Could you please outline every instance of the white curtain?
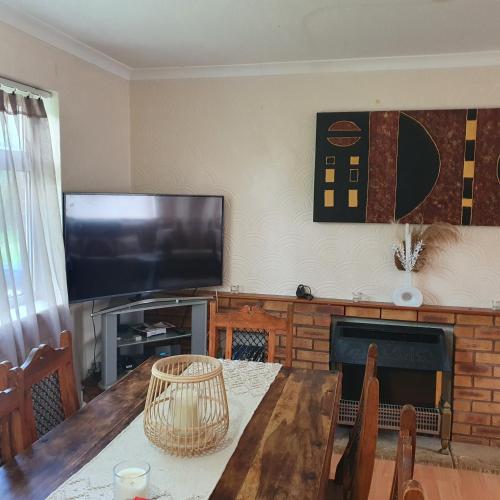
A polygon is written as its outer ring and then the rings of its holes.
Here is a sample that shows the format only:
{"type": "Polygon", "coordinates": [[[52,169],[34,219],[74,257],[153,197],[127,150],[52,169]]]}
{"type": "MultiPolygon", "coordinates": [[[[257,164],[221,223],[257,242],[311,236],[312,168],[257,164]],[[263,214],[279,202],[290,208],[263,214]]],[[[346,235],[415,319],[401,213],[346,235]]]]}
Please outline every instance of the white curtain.
{"type": "Polygon", "coordinates": [[[70,327],[60,206],[48,120],[42,100],[0,91],[0,361],[8,360],[15,364],[21,364],[32,348],[42,343],[57,345],[60,331],[70,327]]]}

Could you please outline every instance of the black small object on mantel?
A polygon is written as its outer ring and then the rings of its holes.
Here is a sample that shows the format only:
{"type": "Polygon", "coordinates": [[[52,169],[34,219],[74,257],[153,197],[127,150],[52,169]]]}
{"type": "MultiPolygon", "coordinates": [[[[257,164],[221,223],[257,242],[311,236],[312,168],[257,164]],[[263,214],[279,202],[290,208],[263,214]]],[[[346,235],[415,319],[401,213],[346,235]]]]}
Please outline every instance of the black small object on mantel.
{"type": "Polygon", "coordinates": [[[297,288],[296,293],[297,298],[305,299],[307,300],[311,300],[315,297],[311,294],[311,289],[308,285],[299,284],[297,288]]]}

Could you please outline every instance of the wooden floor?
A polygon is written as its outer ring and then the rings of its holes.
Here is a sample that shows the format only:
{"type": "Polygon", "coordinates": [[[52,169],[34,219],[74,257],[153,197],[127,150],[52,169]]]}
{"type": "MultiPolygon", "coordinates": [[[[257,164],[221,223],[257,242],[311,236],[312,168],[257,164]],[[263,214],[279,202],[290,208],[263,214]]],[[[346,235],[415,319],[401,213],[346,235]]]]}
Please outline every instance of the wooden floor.
{"type": "MultiPolygon", "coordinates": [[[[415,478],[421,483],[425,493],[426,500],[498,500],[500,496],[500,475],[482,473],[478,472],[452,469],[448,468],[417,464],[415,468],[415,478]]],[[[390,491],[394,467],[394,461],[376,459],[369,500],[389,500],[390,491]]],[[[332,460],[332,470],[334,472],[340,456],[335,454],[332,460]]]]}

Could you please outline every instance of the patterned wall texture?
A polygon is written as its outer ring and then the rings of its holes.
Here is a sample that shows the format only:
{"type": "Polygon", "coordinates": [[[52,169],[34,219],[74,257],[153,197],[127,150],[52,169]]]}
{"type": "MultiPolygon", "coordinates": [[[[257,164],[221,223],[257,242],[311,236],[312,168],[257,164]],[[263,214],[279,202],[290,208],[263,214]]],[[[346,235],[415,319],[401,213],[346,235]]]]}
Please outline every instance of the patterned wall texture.
{"type": "MultiPolygon", "coordinates": [[[[394,89],[412,80],[410,74],[395,76],[373,74],[364,86],[366,97],[335,104],[336,93],[361,85],[361,76],[340,74],[333,77],[286,77],[286,86],[281,77],[145,82],[132,82],[132,189],[136,192],[222,194],[226,197],[225,287],[238,283],[242,291],[261,293],[293,294],[298,283],[309,284],[317,297],[352,298],[352,291],[363,292],[371,299],[390,301],[393,289],[403,284],[403,274],[395,269],[390,248],[397,235],[394,225],[313,223],[313,197],[316,112],[325,109],[370,109],[377,95],[381,96],[383,108],[439,107],[438,99],[417,103],[412,92],[398,94],[394,89]]],[[[416,276],[414,284],[423,290],[425,304],[491,307],[491,299],[500,299],[500,227],[461,227],[461,243],[445,249],[433,265],[416,276]]],[[[425,79],[420,76],[422,96],[437,87],[448,88],[446,74],[429,72],[425,79]]],[[[462,91],[474,92],[474,85],[481,85],[481,75],[476,72],[469,77],[462,75],[462,91]]],[[[475,94],[493,100],[493,95],[482,93],[477,88],[475,94]]],[[[442,106],[453,107],[449,101],[442,106]]],[[[476,102],[485,107],[488,102],[476,102]]]]}

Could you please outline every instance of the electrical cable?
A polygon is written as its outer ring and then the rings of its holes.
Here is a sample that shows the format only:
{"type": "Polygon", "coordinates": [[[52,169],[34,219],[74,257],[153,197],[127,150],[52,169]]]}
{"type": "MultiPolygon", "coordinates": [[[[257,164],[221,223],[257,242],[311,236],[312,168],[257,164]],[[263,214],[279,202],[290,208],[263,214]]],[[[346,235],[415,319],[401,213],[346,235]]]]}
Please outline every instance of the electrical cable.
{"type": "Polygon", "coordinates": [[[95,300],[92,300],[92,307],[91,316],[93,328],[94,339],[93,360],[93,370],[94,374],[97,373],[96,351],[97,342],[97,338],[95,322],[94,316],[93,316],[95,308],[95,300]]]}

